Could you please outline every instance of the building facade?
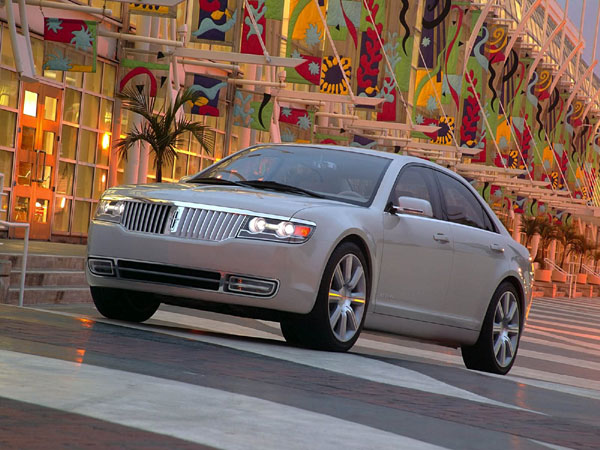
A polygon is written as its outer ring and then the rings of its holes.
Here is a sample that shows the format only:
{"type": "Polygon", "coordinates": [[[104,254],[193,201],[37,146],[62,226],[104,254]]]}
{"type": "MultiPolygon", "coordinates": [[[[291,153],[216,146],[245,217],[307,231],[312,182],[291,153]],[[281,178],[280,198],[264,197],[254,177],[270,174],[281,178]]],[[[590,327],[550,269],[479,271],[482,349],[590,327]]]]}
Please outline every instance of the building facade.
{"type": "MultiPolygon", "coordinates": [[[[155,171],[153,156],[146,148],[132,149],[125,159],[114,150],[114,141],[139,124],[139,119],[121,108],[119,94],[127,85],[156,96],[157,110],[179,88],[195,85],[205,93],[200,103],[188,107],[184,113],[209,126],[216,135],[216,147],[209,153],[188,137],[183,143],[172,166],[163,168],[163,181],[173,181],[202,169],[238,149],[259,142],[307,142],[351,145],[420,156],[450,167],[468,178],[513,230],[520,215],[548,215],[563,222],[577,218],[594,223],[600,193],[596,183],[600,154],[598,94],[600,83],[593,71],[597,61],[583,61],[583,46],[596,48],[596,42],[583,42],[581,24],[573,24],[555,0],[466,1],[452,0],[219,0],[155,1],[156,8],[119,2],[91,0],[76,11],[26,5],[27,34],[16,2],[10,15],[3,7],[0,41],[0,172],[5,175],[1,219],[30,223],[33,239],[83,242],[101,192],[115,184],[152,182],[155,171]],[[50,34],[65,20],[88,20],[97,31],[95,55],[81,56],[87,65],[93,57],[96,71],[55,70],[48,58],[58,49],[68,56],[70,42],[56,43],[50,34]],[[35,80],[22,67],[29,48],[33,60],[35,80]],[[18,36],[11,35],[11,14],[18,36]]],[[[588,19],[585,26],[597,28],[598,21],[588,19]]]]}

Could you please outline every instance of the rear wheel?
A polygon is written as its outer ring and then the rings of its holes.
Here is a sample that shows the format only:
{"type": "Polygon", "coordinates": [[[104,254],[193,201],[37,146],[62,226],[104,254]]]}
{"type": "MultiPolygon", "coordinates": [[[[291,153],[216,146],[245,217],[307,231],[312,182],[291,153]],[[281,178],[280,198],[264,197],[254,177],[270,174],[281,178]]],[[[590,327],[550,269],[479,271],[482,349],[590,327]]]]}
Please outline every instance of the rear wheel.
{"type": "Polygon", "coordinates": [[[472,346],[465,346],[461,348],[463,360],[467,368],[482,371],[500,374],[507,374],[514,363],[517,352],[522,328],[521,323],[521,308],[516,289],[511,283],[504,282],[497,289],[488,308],[478,341],[472,346]]]}
{"type": "Polygon", "coordinates": [[[148,320],[156,311],[161,303],[150,298],[150,294],[140,292],[98,287],[91,287],[91,292],[94,303],[98,311],[104,316],[110,319],[114,319],[135,322],[142,322],[148,320]]]}
{"type": "Polygon", "coordinates": [[[358,338],[363,326],[368,300],[370,285],[369,276],[366,270],[366,261],[360,249],[354,243],[343,243],[333,253],[325,269],[313,310],[308,315],[286,320],[281,322],[282,333],[289,343],[323,350],[346,351],[352,347],[358,338]]]}

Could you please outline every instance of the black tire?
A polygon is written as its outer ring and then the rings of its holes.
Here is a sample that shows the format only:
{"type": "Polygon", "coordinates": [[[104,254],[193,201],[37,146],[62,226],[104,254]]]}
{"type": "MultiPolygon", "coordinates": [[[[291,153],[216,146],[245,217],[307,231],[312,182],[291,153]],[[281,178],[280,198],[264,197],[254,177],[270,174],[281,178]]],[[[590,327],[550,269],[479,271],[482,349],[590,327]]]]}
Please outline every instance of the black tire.
{"type": "Polygon", "coordinates": [[[515,361],[518,349],[522,328],[523,315],[518,293],[514,286],[508,282],[503,282],[496,290],[488,307],[478,340],[473,346],[461,346],[462,357],[466,367],[470,369],[504,375],[509,372],[515,361]],[[510,314],[504,313],[505,308],[510,314]],[[495,321],[497,326],[494,330],[495,321]]]}
{"type": "Polygon", "coordinates": [[[156,311],[160,305],[160,302],[153,299],[150,294],[140,292],[100,287],[91,287],[91,292],[94,303],[98,311],[107,318],[112,319],[134,322],[143,322],[149,319],[156,311]]]}
{"type": "Polygon", "coordinates": [[[280,325],[283,335],[289,344],[321,350],[344,352],[349,350],[357,340],[363,327],[369,300],[370,288],[370,277],[364,255],[358,246],[347,241],[336,248],[330,258],[325,268],[313,309],[309,314],[282,321],[280,325]],[[340,295],[339,305],[330,301],[330,291],[338,282],[338,277],[334,282],[334,273],[338,265],[348,257],[352,262],[350,272],[358,267],[359,261],[363,276],[356,285],[355,291],[344,284],[344,292],[347,296],[340,295]],[[337,311],[337,307],[342,311],[334,325],[330,325],[330,315],[337,311]],[[336,329],[336,325],[343,320],[346,325],[343,329],[336,329]],[[346,331],[348,323],[351,325],[351,330],[346,331]],[[339,339],[342,334],[348,339],[339,339]],[[356,320],[348,322],[350,316],[356,320]]]}

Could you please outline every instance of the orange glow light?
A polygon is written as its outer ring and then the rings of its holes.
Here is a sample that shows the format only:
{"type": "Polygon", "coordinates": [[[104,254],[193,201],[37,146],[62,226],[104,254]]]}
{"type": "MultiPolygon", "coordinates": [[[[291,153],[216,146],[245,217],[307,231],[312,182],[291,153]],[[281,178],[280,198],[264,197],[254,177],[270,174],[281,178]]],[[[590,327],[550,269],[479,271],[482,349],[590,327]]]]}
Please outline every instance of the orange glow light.
{"type": "Polygon", "coordinates": [[[107,132],[105,132],[102,137],[102,139],[101,146],[103,150],[107,150],[110,146],[110,134],[107,132]]]}
{"type": "Polygon", "coordinates": [[[60,204],[60,208],[63,209],[64,209],[64,208],[66,204],[66,199],[64,196],[61,200],[60,204]]]}
{"type": "Polygon", "coordinates": [[[311,232],[311,228],[307,226],[304,226],[296,225],[294,231],[294,235],[303,237],[307,237],[310,233],[311,232]]]}

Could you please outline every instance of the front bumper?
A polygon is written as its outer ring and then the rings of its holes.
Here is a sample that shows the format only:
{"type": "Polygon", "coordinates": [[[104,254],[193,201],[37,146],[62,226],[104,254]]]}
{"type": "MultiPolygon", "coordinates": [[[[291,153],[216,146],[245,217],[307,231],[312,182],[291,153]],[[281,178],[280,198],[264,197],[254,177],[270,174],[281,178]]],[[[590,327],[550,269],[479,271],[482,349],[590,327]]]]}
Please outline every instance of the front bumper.
{"type": "Polygon", "coordinates": [[[111,261],[116,269],[114,275],[100,275],[92,273],[88,264],[86,271],[88,283],[92,286],[134,290],[187,299],[253,307],[303,314],[310,312],[314,304],[328,252],[325,246],[319,246],[317,236],[313,236],[305,244],[293,244],[233,238],[218,242],[176,238],[169,236],[126,231],[120,224],[92,221],[88,241],[88,258],[111,261]],[[253,295],[233,289],[241,282],[252,282],[254,279],[261,283],[272,281],[276,285],[273,293],[253,295]],[[189,283],[180,281],[190,279],[189,283]]]}

